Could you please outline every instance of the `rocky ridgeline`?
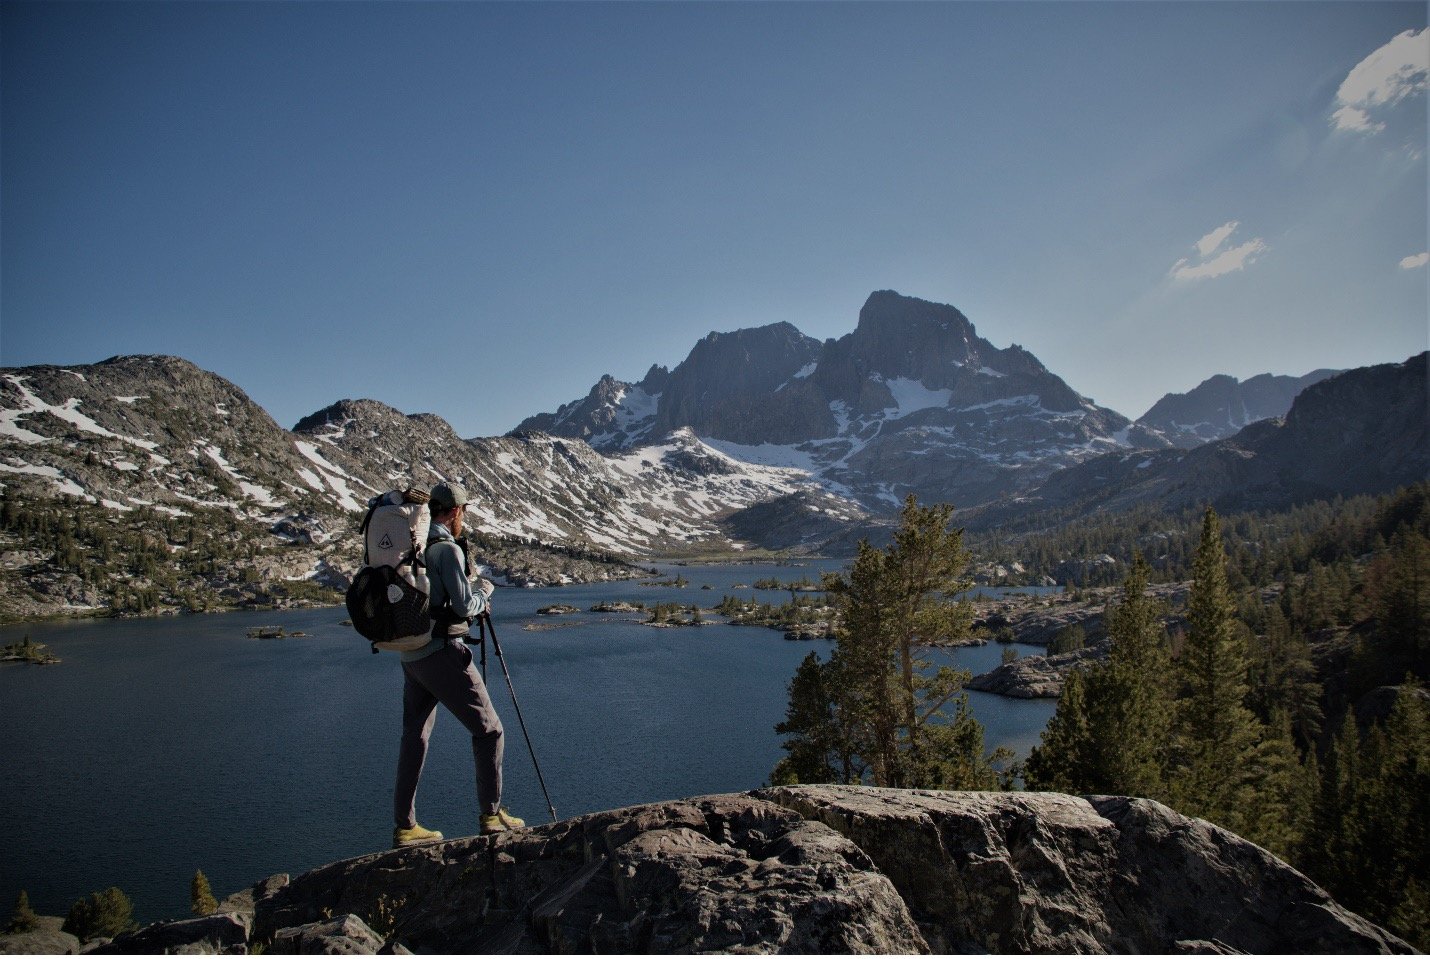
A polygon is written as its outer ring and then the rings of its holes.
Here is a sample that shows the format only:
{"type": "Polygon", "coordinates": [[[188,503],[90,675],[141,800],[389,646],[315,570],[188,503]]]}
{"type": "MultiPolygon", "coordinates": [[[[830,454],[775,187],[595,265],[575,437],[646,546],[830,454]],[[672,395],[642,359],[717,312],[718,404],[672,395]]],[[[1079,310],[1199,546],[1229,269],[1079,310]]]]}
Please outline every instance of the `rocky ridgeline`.
{"type": "Polygon", "coordinates": [[[1339,496],[1386,493],[1430,477],[1430,418],[1426,417],[1430,353],[1421,353],[1404,361],[1354,369],[1309,385],[1297,396],[1283,419],[1257,421],[1231,436],[1188,450],[1174,449],[1107,453],[1054,473],[1030,495],[973,510],[965,519],[969,528],[1033,528],[1099,512],[1120,512],[1147,505],[1171,512],[1212,504],[1220,513],[1270,509],[1339,496]]]}
{"type": "Polygon", "coordinates": [[[1284,417],[1298,394],[1306,388],[1342,371],[1321,369],[1299,377],[1263,374],[1242,381],[1225,374],[1210,377],[1185,394],[1172,393],[1164,396],[1136,421],[1144,429],[1159,433],[1178,448],[1188,449],[1232,435],[1251,423],[1264,419],[1284,417]]]}
{"type": "Polygon", "coordinates": [[[108,953],[183,951],[529,953],[596,952],[655,953],[1409,953],[1408,944],[1340,906],[1307,878],[1267,852],[1205,821],[1184,817],[1151,800],[1055,794],[910,791],[807,785],[636,806],[509,833],[386,851],[321,867],[294,879],[276,876],[225,902],[216,916],[156,924],[92,949],[108,953]]]}
{"type": "Polygon", "coordinates": [[[586,398],[528,419],[521,426],[589,441],[602,451],[622,450],[684,426],[704,437],[754,448],[766,443],[790,448],[783,457],[806,460],[821,479],[851,493],[868,508],[885,512],[912,491],[925,500],[975,505],[1028,486],[1060,467],[1127,444],[1166,447],[1167,440],[1080,396],[1027,351],[1015,345],[1001,350],[977,335],[973,325],[957,308],[880,290],[867,298],[853,332],[821,343],[786,323],[709,335],[670,373],[656,367],[638,385],[603,378],[586,398]]]}

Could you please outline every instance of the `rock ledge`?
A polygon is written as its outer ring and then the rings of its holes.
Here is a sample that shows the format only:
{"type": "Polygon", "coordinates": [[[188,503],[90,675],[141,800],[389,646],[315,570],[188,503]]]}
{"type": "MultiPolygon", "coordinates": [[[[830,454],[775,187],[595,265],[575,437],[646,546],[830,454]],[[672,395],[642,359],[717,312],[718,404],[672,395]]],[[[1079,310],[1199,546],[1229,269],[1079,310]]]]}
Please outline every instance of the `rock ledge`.
{"type": "Polygon", "coordinates": [[[219,951],[519,953],[543,952],[838,953],[1409,953],[1408,944],[1342,907],[1304,876],[1264,850],[1220,828],[1143,799],[1034,793],[941,792],[803,785],[629,807],[504,834],[385,851],[324,866],[296,878],[274,877],[225,902],[226,916],[157,924],[115,940],[104,951],[219,951]]]}

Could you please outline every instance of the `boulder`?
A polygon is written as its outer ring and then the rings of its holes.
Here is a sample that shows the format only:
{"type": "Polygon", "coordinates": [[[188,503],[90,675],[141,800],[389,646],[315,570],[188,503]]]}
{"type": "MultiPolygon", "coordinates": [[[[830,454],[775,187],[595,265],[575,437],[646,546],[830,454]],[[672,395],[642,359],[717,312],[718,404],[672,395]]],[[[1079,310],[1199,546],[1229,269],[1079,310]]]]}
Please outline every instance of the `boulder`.
{"type": "Polygon", "coordinates": [[[286,955],[330,954],[377,954],[385,945],[383,938],[358,917],[350,914],[335,919],[307,924],[294,928],[285,928],[275,933],[268,952],[286,955]]]}
{"type": "Polygon", "coordinates": [[[753,793],[836,830],[866,852],[901,893],[930,946],[937,952],[1156,953],[1201,952],[1300,953],[1409,953],[1410,945],[1340,906],[1310,880],[1268,852],[1206,821],[1185,817],[1152,800],[1043,793],[944,792],[840,786],[803,786],[767,789],[753,793]]]}
{"type": "Polygon", "coordinates": [[[256,942],[272,941],[279,931],[350,913],[391,931],[391,939],[418,952],[702,952],[907,953],[928,949],[895,887],[854,844],[834,831],[768,801],[743,795],[726,795],[640,806],[590,815],[546,826],[389,851],[326,866],[300,877],[257,906],[256,942]]]}
{"type": "Polygon", "coordinates": [[[247,918],[251,923],[256,911],[256,903],[271,896],[290,882],[290,876],[285,873],[268,877],[248,889],[233,894],[218,904],[218,913],[237,913],[247,918]]]}
{"type": "Polygon", "coordinates": [[[965,684],[967,689],[999,694],[1015,698],[1057,698],[1068,675],[1074,670],[1107,659],[1109,646],[1105,643],[1101,643],[1067,653],[1050,656],[1024,656],[1003,664],[988,672],[978,675],[965,684]]]}
{"type": "Polygon", "coordinates": [[[5,934],[0,934],[0,955],[58,955],[77,954],[82,946],[77,937],[61,930],[65,920],[61,917],[39,916],[35,928],[28,932],[5,934]]]}
{"type": "Polygon", "coordinates": [[[249,917],[236,913],[216,913],[205,917],[155,923],[133,932],[120,935],[108,943],[86,951],[95,954],[246,954],[251,921],[249,917]]]}

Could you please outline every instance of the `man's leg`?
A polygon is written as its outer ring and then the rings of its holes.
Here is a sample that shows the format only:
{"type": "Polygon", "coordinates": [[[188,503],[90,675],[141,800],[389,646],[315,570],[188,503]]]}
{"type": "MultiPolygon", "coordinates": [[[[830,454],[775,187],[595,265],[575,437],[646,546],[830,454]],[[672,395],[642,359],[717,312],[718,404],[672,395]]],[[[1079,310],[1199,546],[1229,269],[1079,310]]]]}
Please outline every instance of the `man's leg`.
{"type": "MultiPolygon", "coordinates": [[[[410,829],[416,825],[415,798],[428,747],[430,736],[435,720],[435,710],[438,700],[414,675],[412,667],[422,665],[427,659],[416,663],[404,664],[403,725],[394,793],[394,822],[399,829],[410,829]]],[[[428,658],[436,658],[440,653],[428,658]]]]}
{"type": "Polygon", "coordinates": [[[437,668],[423,671],[421,675],[426,686],[472,735],[478,805],[481,815],[494,815],[499,809],[502,791],[502,765],[504,750],[504,729],[481,678],[474,666],[470,649],[463,643],[453,642],[437,653],[409,666],[423,666],[430,662],[437,668]]]}

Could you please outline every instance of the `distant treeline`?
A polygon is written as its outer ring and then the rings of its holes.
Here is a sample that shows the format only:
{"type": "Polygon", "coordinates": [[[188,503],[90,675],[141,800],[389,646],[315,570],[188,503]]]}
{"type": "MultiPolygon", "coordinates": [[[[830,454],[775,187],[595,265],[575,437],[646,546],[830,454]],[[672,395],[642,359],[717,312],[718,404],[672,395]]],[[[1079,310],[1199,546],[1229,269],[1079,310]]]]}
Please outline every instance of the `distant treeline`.
{"type": "MultiPolygon", "coordinates": [[[[1392,494],[1319,501],[1275,512],[1229,514],[1221,518],[1229,584],[1235,589],[1284,583],[1295,574],[1358,559],[1385,549],[1399,528],[1424,528],[1430,513],[1430,483],[1419,483],[1392,494]]],[[[1021,563],[1034,575],[1048,575],[1068,586],[1106,586],[1120,584],[1126,577],[1134,552],[1142,555],[1150,567],[1152,582],[1189,580],[1202,512],[1191,508],[1172,515],[1147,506],[1121,513],[1080,518],[1045,530],[1018,532],[1009,530],[968,532],[968,545],[981,562],[1021,563]],[[1089,562],[1100,556],[1112,557],[1113,563],[1089,562]]]]}
{"type": "MultiPolygon", "coordinates": [[[[185,515],[176,515],[145,506],[123,511],[100,508],[74,497],[35,498],[0,491],[0,530],[18,536],[24,549],[37,551],[42,557],[24,573],[56,581],[73,575],[72,585],[94,594],[116,614],[145,614],[166,607],[200,611],[233,606],[237,593],[258,602],[303,599],[336,602],[340,594],[304,580],[262,582],[254,561],[266,556],[278,557],[294,547],[269,541],[251,522],[246,522],[227,509],[189,503],[185,515]]],[[[16,573],[6,572],[9,580],[19,579],[16,573]]]]}

